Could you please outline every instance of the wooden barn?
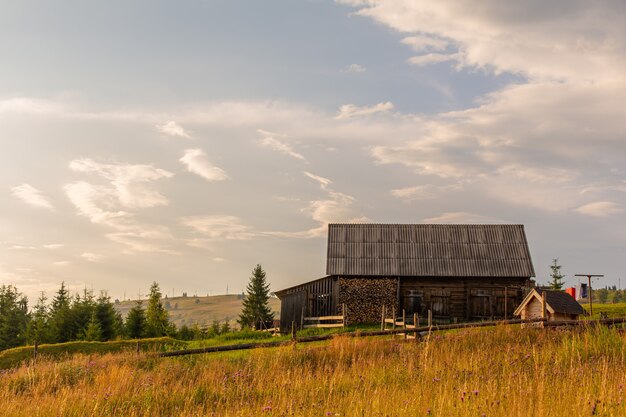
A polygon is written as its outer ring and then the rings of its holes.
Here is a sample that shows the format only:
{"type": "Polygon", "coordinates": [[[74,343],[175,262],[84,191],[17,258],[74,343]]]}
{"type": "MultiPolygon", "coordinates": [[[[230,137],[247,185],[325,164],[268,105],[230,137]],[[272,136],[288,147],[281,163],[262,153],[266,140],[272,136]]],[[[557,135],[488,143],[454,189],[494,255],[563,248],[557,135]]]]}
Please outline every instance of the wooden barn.
{"type": "Polygon", "coordinates": [[[408,317],[416,313],[423,317],[430,309],[435,320],[446,321],[464,321],[511,316],[530,289],[530,278],[535,276],[523,225],[442,225],[420,224],[330,224],[328,231],[327,259],[326,268],[328,276],[275,292],[281,300],[281,328],[286,331],[294,321],[299,326],[303,317],[336,315],[341,313],[341,305],[347,305],[347,323],[380,322],[382,306],[398,311],[405,310],[408,317]]]}
{"type": "Polygon", "coordinates": [[[531,319],[545,318],[550,321],[557,320],[577,320],[579,315],[585,314],[585,310],[569,293],[559,291],[532,289],[515,311],[514,314],[524,320],[531,319]]]}

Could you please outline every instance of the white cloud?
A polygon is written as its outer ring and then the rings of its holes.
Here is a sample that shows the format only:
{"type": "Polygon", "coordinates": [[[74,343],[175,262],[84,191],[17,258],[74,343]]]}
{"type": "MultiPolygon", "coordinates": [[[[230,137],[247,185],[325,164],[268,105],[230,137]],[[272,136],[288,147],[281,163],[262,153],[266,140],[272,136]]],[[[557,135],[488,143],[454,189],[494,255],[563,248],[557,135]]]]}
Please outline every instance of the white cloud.
{"type": "Polygon", "coordinates": [[[62,248],[66,245],[63,244],[47,244],[43,245],[43,248],[51,250],[54,250],[62,248]]]}
{"type": "Polygon", "coordinates": [[[335,118],[337,120],[341,120],[348,119],[356,117],[360,117],[369,116],[379,113],[386,113],[392,110],[394,107],[393,103],[389,102],[382,102],[372,106],[364,106],[360,107],[353,104],[342,105],[339,110],[335,118]]]}
{"type": "Polygon", "coordinates": [[[157,130],[162,133],[171,136],[176,137],[180,137],[188,139],[192,139],[192,136],[180,125],[175,121],[171,120],[164,124],[156,126],[157,130]]]}
{"type": "Polygon", "coordinates": [[[457,54],[450,54],[432,53],[423,55],[415,56],[408,59],[411,64],[418,66],[422,66],[451,61],[458,61],[459,57],[457,54]]]}
{"type": "Polygon", "coordinates": [[[48,199],[37,189],[29,184],[23,184],[21,185],[12,187],[11,190],[12,194],[27,204],[38,208],[42,208],[50,210],[54,209],[52,205],[48,199]]]}
{"type": "Polygon", "coordinates": [[[256,131],[264,137],[259,142],[261,146],[267,147],[278,152],[285,154],[292,157],[306,162],[305,157],[301,154],[294,151],[289,144],[279,140],[274,133],[259,129],[256,131]]]}
{"type": "Polygon", "coordinates": [[[88,158],[72,160],[69,165],[74,172],[95,173],[109,182],[114,187],[108,191],[109,197],[113,197],[123,206],[129,208],[141,208],[167,205],[168,201],[166,197],[151,188],[150,183],[161,179],[173,177],[174,174],[165,170],[156,168],[151,165],[107,164],[100,163],[88,158]]]}
{"type": "MultiPolygon", "coordinates": [[[[443,0],[435,2],[428,0],[373,0],[369,1],[339,0],[358,9],[357,14],[371,18],[411,37],[423,37],[449,40],[451,47],[458,51],[460,64],[471,67],[492,69],[496,72],[521,73],[534,79],[585,80],[605,81],[625,78],[621,68],[626,67],[626,27],[623,23],[626,18],[626,5],[608,0],[589,2],[574,2],[563,0],[549,2],[502,2],[498,0],[488,0],[480,3],[443,0]]],[[[424,42],[417,41],[418,46],[424,42]]]]}
{"type": "Polygon", "coordinates": [[[53,263],[56,266],[61,267],[65,267],[71,264],[70,263],[69,261],[57,261],[53,263]]]}
{"type": "Polygon", "coordinates": [[[92,253],[90,252],[85,252],[80,255],[82,258],[90,262],[99,262],[104,259],[104,255],[92,253]]]}
{"type": "Polygon", "coordinates": [[[463,187],[461,184],[458,183],[442,186],[428,184],[391,190],[390,194],[397,198],[409,201],[416,200],[425,200],[434,199],[450,191],[460,191],[463,187]]]}
{"type": "Polygon", "coordinates": [[[181,224],[192,229],[196,232],[201,234],[208,239],[213,240],[246,240],[250,239],[256,235],[249,226],[245,225],[239,217],[228,215],[202,215],[200,216],[193,216],[183,217],[179,219],[181,224]]]}
{"type": "Polygon", "coordinates": [[[153,182],[174,176],[170,172],[147,165],[102,164],[89,159],[80,159],[70,162],[70,168],[76,172],[95,173],[101,178],[105,180],[105,184],[94,184],[84,181],[79,181],[65,185],[64,189],[69,200],[76,207],[78,214],[87,217],[92,223],[104,226],[115,230],[104,235],[110,240],[125,245],[127,254],[139,251],[148,252],[176,253],[168,247],[175,241],[167,227],[143,223],[136,219],[136,214],[128,209],[149,208],[168,204],[167,198],[152,188],[153,182]]]}
{"type": "Polygon", "coordinates": [[[575,209],[578,213],[594,217],[606,217],[623,213],[624,209],[618,204],[613,202],[605,201],[599,201],[597,202],[589,203],[579,207],[575,209]]]}
{"type": "Polygon", "coordinates": [[[218,167],[211,165],[205,152],[200,149],[187,149],[179,161],[183,163],[187,167],[188,171],[196,174],[209,181],[219,181],[226,180],[228,177],[225,171],[218,167]]]}
{"type": "Polygon", "coordinates": [[[367,71],[367,68],[355,63],[349,65],[344,68],[343,72],[350,73],[363,73],[367,71]]]}
{"type": "Polygon", "coordinates": [[[331,180],[311,173],[303,170],[303,174],[319,183],[322,189],[326,189],[332,182],[331,180]]]}
{"type": "Polygon", "coordinates": [[[507,222],[497,218],[466,212],[448,212],[437,216],[423,219],[422,223],[447,224],[482,224],[503,223],[507,223],[507,222]]]}

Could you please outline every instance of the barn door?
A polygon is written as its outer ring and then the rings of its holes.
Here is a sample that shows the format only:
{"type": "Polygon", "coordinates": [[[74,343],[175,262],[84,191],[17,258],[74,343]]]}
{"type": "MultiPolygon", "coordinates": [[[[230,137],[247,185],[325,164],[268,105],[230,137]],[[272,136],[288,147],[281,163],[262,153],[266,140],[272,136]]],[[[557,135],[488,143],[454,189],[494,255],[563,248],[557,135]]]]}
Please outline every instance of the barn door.
{"type": "Polygon", "coordinates": [[[471,293],[469,306],[470,310],[470,316],[478,318],[484,318],[492,316],[491,294],[484,290],[479,290],[473,289],[471,293]]]}
{"type": "Polygon", "coordinates": [[[433,290],[430,297],[431,303],[430,302],[433,316],[438,316],[447,317],[451,316],[449,311],[450,307],[449,303],[450,295],[449,290],[433,290]]]}

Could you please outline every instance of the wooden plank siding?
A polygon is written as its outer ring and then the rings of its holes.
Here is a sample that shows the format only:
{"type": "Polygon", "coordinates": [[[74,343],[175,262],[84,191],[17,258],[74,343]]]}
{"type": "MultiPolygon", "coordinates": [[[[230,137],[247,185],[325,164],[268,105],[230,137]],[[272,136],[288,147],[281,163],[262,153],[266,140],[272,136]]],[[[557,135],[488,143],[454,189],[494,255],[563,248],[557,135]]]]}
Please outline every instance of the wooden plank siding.
{"type": "Polygon", "coordinates": [[[440,319],[465,320],[482,319],[505,316],[505,304],[507,309],[506,316],[511,318],[515,309],[521,302],[526,294],[528,285],[528,278],[501,278],[495,279],[420,277],[400,277],[400,293],[398,301],[398,311],[404,309],[407,315],[418,314],[423,317],[431,308],[434,317],[440,319]],[[505,303],[505,291],[507,298],[505,303]]]}
{"type": "Polygon", "coordinates": [[[320,316],[330,316],[338,314],[337,307],[338,291],[336,282],[338,278],[330,276],[329,276],[283,290],[276,292],[276,294],[281,300],[281,332],[289,331],[293,321],[296,325],[300,329],[303,317],[320,316]]]}

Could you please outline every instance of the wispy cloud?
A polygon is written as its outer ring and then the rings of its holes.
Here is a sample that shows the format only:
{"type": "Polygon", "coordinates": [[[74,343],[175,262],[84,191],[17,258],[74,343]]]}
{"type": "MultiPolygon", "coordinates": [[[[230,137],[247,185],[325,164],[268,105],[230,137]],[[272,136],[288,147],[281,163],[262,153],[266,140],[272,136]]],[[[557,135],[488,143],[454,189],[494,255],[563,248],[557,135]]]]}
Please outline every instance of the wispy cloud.
{"type": "Polygon", "coordinates": [[[397,198],[409,201],[414,200],[427,200],[436,198],[447,192],[454,191],[458,191],[463,188],[461,184],[456,183],[453,184],[441,186],[426,184],[428,185],[422,185],[391,190],[390,194],[397,198]]]}
{"type": "Polygon", "coordinates": [[[357,106],[353,104],[346,104],[341,106],[335,118],[337,120],[343,120],[358,117],[364,117],[373,115],[379,113],[386,113],[392,110],[394,107],[393,103],[389,102],[382,102],[372,106],[357,106]]]}
{"type": "Polygon", "coordinates": [[[412,64],[418,66],[422,66],[451,61],[457,61],[460,55],[455,54],[429,53],[429,54],[422,55],[411,57],[408,61],[412,64]]]}
{"type": "Polygon", "coordinates": [[[43,245],[43,248],[51,250],[54,250],[62,248],[66,245],[62,244],[58,244],[59,243],[55,244],[47,244],[43,245]]]}
{"type": "Polygon", "coordinates": [[[504,223],[508,223],[505,221],[497,218],[466,212],[448,212],[437,216],[423,219],[422,223],[449,224],[481,224],[504,223]]]}
{"type": "Polygon", "coordinates": [[[180,158],[180,161],[187,167],[188,171],[196,174],[208,181],[222,181],[227,179],[228,177],[224,170],[211,164],[205,152],[200,149],[189,149],[184,152],[184,156],[180,158]]]}
{"type": "Polygon", "coordinates": [[[252,238],[255,234],[250,227],[244,224],[241,219],[235,216],[227,215],[203,215],[199,216],[193,216],[183,217],[179,219],[181,224],[192,229],[196,232],[201,234],[204,238],[212,240],[247,240],[252,238]]]}
{"type": "Polygon", "coordinates": [[[88,159],[81,159],[70,162],[70,168],[77,172],[98,174],[98,180],[104,180],[104,184],[95,184],[84,181],[79,181],[65,185],[64,189],[69,200],[76,208],[79,215],[86,217],[93,223],[112,228],[113,232],[106,233],[105,237],[112,241],[125,245],[129,253],[140,251],[153,252],[176,253],[168,247],[174,240],[167,227],[153,224],[145,224],[136,219],[135,213],[129,210],[154,207],[168,204],[168,198],[153,189],[153,183],[161,179],[173,177],[173,173],[147,165],[104,164],[88,159]]]}
{"type": "Polygon", "coordinates": [[[577,212],[588,216],[597,217],[606,217],[623,213],[624,209],[618,204],[613,202],[605,201],[599,201],[597,202],[589,203],[579,207],[574,210],[577,212]]]}
{"type": "Polygon", "coordinates": [[[305,157],[301,154],[293,150],[289,144],[282,141],[278,139],[276,134],[260,129],[256,131],[264,137],[259,141],[260,145],[292,157],[299,160],[306,161],[305,157]]]}
{"type": "Polygon", "coordinates": [[[90,262],[99,262],[104,259],[104,255],[92,253],[90,252],[85,252],[80,255],[82,258],[90,262]]]}
{"type": "Polygon", "coordinates": [[[367,71],[367,70],[368,69],[361,65],[354,63],[352,63],[344,68],[342,72],[349,73],[363,73],[367,71]]]}
{"type": "Polygon", "coordinates": [[[326,189],[332,182],[331,180],[311,173],[303,170],[303,174],[309,178],[319,183],[322,189],[326,189]]]}
{"type": "Polygon", "coordinates": [[[11,189],[12,195],[18,198],[27,204],[38,208],[42,208],[50,210],[53,210],[54,208],[50,201],[43,195],[41,191],[34,187],[29,184],[24,184],[12,187],[11,189]]]}
{"type": "Polygon", "coordinates": [[[162,133],[171,136],[176,137],[180,137],[188,139],[193,139],[191,135],[180,125],[175,121],[171,120],[164,124],[156,126],[157,130],[162,133]]]}

